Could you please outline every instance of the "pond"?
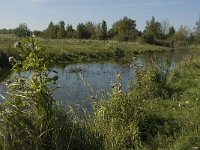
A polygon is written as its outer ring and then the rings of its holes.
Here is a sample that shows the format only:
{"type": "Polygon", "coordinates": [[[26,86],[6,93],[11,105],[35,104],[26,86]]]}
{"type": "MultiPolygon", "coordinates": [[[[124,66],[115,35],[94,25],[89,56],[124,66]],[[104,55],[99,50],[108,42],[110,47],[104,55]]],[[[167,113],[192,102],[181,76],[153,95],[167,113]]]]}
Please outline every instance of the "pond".
{"type": "MultiPolygon", "coordinates": [[[[102,93],[107,97],[111,89],[111,85],[117,82],[116,79],[116,75],[119,74],[122,76],[122,80],[123,90],[127,91],[133,83],[135,75],[136,68],[134,64],[135,63],[142,65],[148,64],[153,58],[158,65],[165,64],[166,60],[171,63],[171,69],[189,52],[185,50],[176,50],[176,51],[160,53],[154,53],[142,55],[139,56],[130,63],[108,63],[104,62],[100,63],[93,63],[71,64],[64,67],[63,68],[59,67],[54,67],[53,70],[56,70],[58,73],[59,78],[58,78],[57,82],[60,87],[55,91],[54,96],[57,100],[63,104],[87,104],[91,97],[96,98],[102,93]]],[[[6,89],[4,84],[0,84],[0,94],[5,95],[5,91],[6,89]]],[[[2,96],[0,98],[2,101],[2,96]]]]}

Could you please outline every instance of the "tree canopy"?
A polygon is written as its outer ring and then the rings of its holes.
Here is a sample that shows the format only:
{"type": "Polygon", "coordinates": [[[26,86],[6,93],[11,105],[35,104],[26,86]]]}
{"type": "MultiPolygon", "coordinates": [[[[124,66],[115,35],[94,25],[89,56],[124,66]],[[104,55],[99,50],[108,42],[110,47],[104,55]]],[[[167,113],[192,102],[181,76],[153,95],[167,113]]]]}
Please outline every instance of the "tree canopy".
{"type": "Polygon", "coordinates": [[[15,34],[20,37],[25,37],[30,35],[30,31],[27,26],[28,25],[24,23],[20,23],[20,24],[15,30],[15,34]]]}
{"type": "MultiPolygon", "coordinates": [[[[182,25],[176,32],[174,26],[170,25],[169,20],[165,19],[161,21],[157,21],[154,16],[149,20],[146,21],[146,25],[144,31],[137,30],[136,25],[136,20],[135,20],[126,16],[113,23],[111,27],[108,26],[106,21],[104,20],[96,24],[90,21],[83,23],[78,23],[76,27],[74,27],[70,24],[66,25],[63,19],[56,24],[51,21],[46,29],[42,31],[36,30],[32,32],[37,36],[40,36],[44,38],[57,39],[73,38],[82,39],[87,39],[110,40],[129,41],[137,41],[139,42],[153,44],[165,46],[172,46],[174,42],[179,41],[192,43],[193,42],[200,43],[200,16],[198,19],[194,28],[193,32],[186,27],[182,25]]],[[[20,37],[29,36],[31,32],[25,23],[21,23],[17,28],[13,29],[0,29],[0,34],[15,34],[20,37]]]]}

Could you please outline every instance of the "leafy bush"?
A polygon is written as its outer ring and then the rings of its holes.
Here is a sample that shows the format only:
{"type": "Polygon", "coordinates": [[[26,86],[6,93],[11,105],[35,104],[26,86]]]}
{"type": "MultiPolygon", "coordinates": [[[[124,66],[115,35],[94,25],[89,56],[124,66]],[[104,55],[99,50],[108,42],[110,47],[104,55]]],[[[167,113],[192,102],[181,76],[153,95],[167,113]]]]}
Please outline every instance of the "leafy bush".
{"type": "Polygon", "coordinates": [[[20,56],[27,58],[23,61],[19,61],[14,58],[10,59],[13,64],[13,69],[14,73],[18,73],[8,84],[8,90],[9,98],[1,105],[0,116],[0,147],[5,150],[19,150],[43,149],[41,150],[50,149],[62,150],[65,149],[99,149],[101,144],[101,140],[97,140],[98,138],[95,133],[89,132],[89,128],[77,121],[76,116],[68,111],[61,108],[56,102],[52,96],[54,90],[57,86],[48,86],[51,84],[58,78],[57,75],[51,77],[48,75],[50,71],[47,67],[46,61],[42,57],[39,52],[44,49],[37,46],[37,41],[33,38],[27,38],[24,42],[22,46],[18,46],[22,53],[20,56]],[[25,77],[22,76],[21,72],[25,72],[30,71],[31,73],[25,77]]]}

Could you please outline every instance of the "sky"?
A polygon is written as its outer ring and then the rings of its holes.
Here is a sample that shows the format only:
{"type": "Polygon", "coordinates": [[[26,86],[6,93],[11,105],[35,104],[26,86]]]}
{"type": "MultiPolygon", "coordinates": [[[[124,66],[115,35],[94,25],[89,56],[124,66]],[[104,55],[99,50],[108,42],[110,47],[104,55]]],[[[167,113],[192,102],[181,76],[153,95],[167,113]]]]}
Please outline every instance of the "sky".
{"type": "Polygon", "coordinates": [[[41,30],[46,29],[51,20],[52,22],[57,23],[61,20],[65,21],[65,24],[72,24],[74,29],[78,23],[84,23],[88,21],[91,21],[95,23],[99,23],[103,20],[107,21],[108,27],[111,27],[113,23],[122,18],[126,16],[136,21],[136,28],[142,31],[145,27],[146,21],[151,19],[152,16],[154,16],[156,20],[161,22],[167,19],[171,25],[173,25],[177,30],[182,24],[192,29],[194,28],[195,24],[198,19],[200,15],[200,0],[0,0],[0,29],[5,28],[15,28],[21,23],[26,23],[31,30],[41,30]]]}

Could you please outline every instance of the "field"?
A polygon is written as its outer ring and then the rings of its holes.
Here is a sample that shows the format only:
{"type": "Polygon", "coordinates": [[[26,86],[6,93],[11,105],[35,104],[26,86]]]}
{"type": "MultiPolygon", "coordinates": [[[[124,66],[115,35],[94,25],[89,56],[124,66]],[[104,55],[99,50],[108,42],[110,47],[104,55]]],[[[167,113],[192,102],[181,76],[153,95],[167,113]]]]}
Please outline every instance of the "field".
{"type": "MultiPolygon", "coordinates": [[[[67,39],[61,40],[63,39],[42,39],[38,38],[38,45],[44,47],[45,47],[43,54],[42,54],[45,59],[49,60],[54,63],[75,63],[79,62],[100,61],[105,61],[112,60],[121,59],[125,58],[126,61],[132,59],[133,56],[140,54],[156,52],[170,51],[174,49],[166,47],[165,47],[146,44],[140,44],[136,42],[123,42],[115,41],[111,40],[111,41],[89,40],[67,39]]],[[[4,51],[10,56],[17,55],[15,51],[13,46],[16,41],[20,41],[21,39],[16,37],[12,35],[0,35],[0,49],[4,51]]]]}

